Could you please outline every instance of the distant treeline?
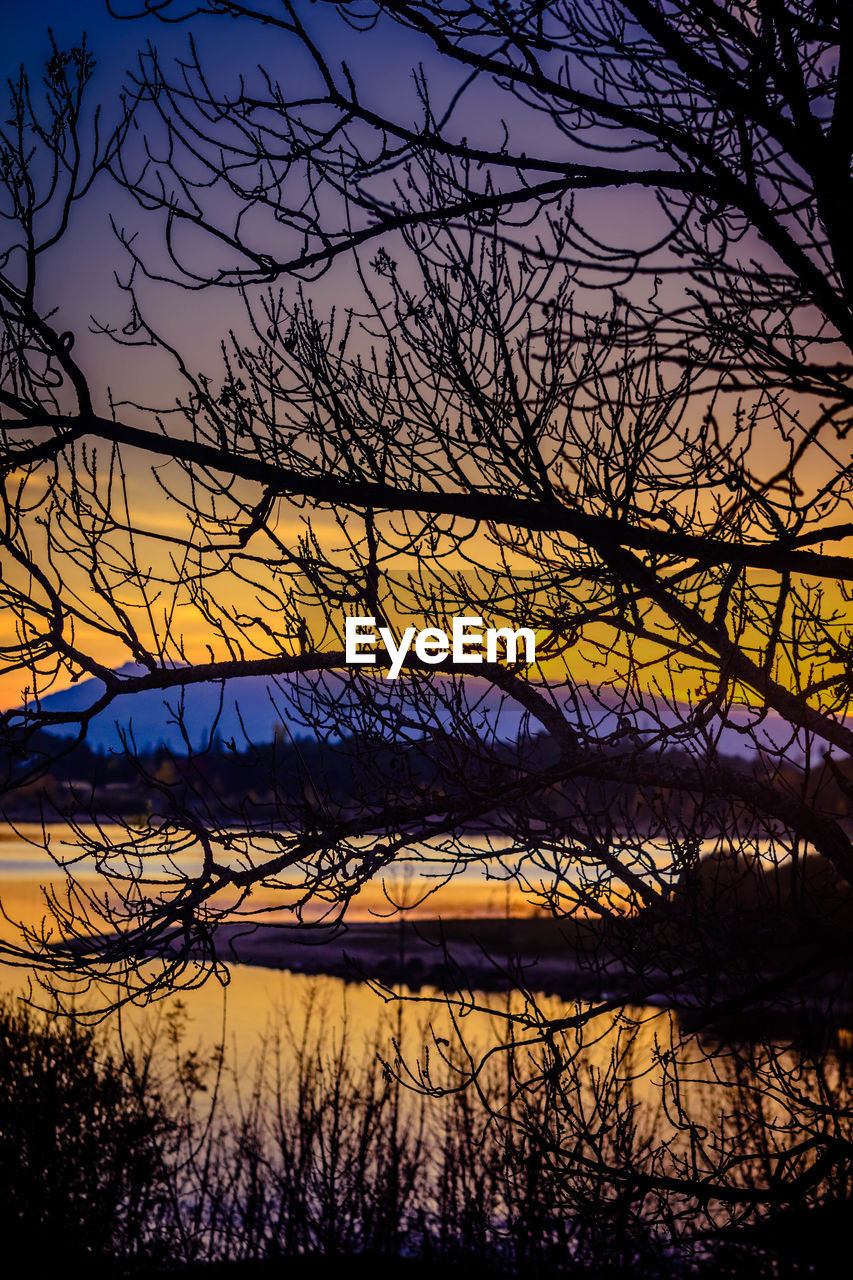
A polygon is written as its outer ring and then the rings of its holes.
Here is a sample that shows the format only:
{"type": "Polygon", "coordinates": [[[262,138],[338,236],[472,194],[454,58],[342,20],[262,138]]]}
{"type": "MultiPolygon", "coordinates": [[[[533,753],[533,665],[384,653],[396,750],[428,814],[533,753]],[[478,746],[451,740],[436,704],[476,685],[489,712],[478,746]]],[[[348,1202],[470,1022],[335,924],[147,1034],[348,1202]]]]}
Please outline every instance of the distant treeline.
{"type": "Polygon", "coordinates": [[[610,813],[619,822],[635,825],[670,818],[689,825],[700,808],[706,816],[732,817],[741,808],[726,789],[725,776],[732,771],[772,782],[790,794],[799,794],[821,812],[846,819],[853,810],[853,766],[823,762],[805,775],[797,763],[770,759],[715,756],[694,762],[685,751],[645,752],[633,740],[614,742],[602,767],[602,749],[588,755],[581,745],[568,765],[559,762],[552,740],[535,735],[482,752],[476,740],[420,739],[392,745],[363,736],[330,741],[276,737],[271,741],[242,748],[216,737],[206,749],[179,754],[165,748],[122,752],[94,749],[86,743],[42,733],[29,738],[25,751],[0,747],[1,807],[6,816],[17,819],[93,815],[122,818],[190,810],[224,818],[284,823],[301,821],[315,812],[343,814],[408,802],[416,795],[439,810],[444,798],[457,814],[470,813],[470,825],[490,825],[503,813],[525,809],[539,820],[564,817],[570,811],[610,813]],[[649,784],[626,781],[619,760],[627,754],[648,758],[649,784]],[[667,778],[690,769],[696,785],[672,785],[667,778]]]}

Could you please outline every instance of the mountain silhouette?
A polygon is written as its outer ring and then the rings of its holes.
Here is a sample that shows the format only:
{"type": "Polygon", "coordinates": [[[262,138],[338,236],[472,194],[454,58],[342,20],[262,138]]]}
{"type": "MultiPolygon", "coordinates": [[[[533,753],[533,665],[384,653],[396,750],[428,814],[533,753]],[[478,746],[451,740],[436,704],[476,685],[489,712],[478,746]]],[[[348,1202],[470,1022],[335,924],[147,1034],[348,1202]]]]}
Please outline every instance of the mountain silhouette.
{"type": "MultiPolygon", "coordinates": [[[[94,750],[120,751],[125,740],[142,752],[164,747],[176,752],[202,749],[215,735],[244,747],[248,741],[267,742],[277,735],[293,738],[338,737],[334,724],[304,713],[307,677],[294,675],[276,678],[255,675],[187,685],[184,689],[140,691],[117,696],[107,708],[92,718],[85,739],[94,750]]],[[[504,741],[516,739],[523,726],[523,711],[486,680],[472,676],[454,687],[448,679],[437,676],[432,679],[440,694],[428,720],[408,694],[406,682],[378,683],[375,696],[380,705],[395,707],[415,723],[400,730],[412,737],[425,736],[439,727],[447,727],[460,709],[466,714],[471,733],[495,734],[504,741]]],[[[654,740],[656,723],[668,731],[689,713],[685,705],[656,704],[654,714],[628,711],[614,690],[590,688],[568,691],[541,686],[565,709],[571,721],[579,719],[598,735],[631,735],[654,740]]],[[[41,708],[52,713],[90,708],[104,693],[104,683],[92,677],[41,699],[41,708]]],[[[736,711],[719,734],[717,750],[726,755],[751,755],[755,746],[744,730],[749,718],[746,711],[736,711]]],[[[321,677],[327,691],[333,694],[339,710],[352,705],[354,733],[359,714],[357,701],[346,681],[333,671],[321,677]]],[[[778,718],[764,717],[758,737],[770,749],[784,747],[791,732],[778,718]]],[[[128,663],[115,673],[127,679],[144,673],[144,668],[128,663]]],[[[75,725],[56,725],[49,731],[64,736],[75,731],[75,725]]],[[[786,753],[793,758],[802,757],[802,746],[792,741],[786,753]]],[[[531,732],[539,728],[531,721],[531,732]]]]}
{"type": "MultiPolygon", "coordinates": [[[[118,696],[91,720],[86,733],[87,742],[94,750],[120,750],[126,740],[142,752],[164,747],[177,752],[186,751],[188,743],[194,750],[202,749],[214,735],[243,747],[248,741],[269,742],[276,734],[294,738],[339,737],[332,723],[306,714],[303,708],[309,684],[305,677],[244,676],[231,679],[190,684],[183,689],[138,691],[118,696]]],[[[496,731],[503,740],[517,737],[523,716],[484,680],[466,681],[466,707],[475,726],[485,732],[496,731]]],[[[41,699],[42,710],[53,712],[84,710],[94,705],[104,693],[104,682],[92,677],[41,699]]],[[[358,706],[345,681],[333,672],[321,677],[325,688],[334,695],[338,708],[350,702],[356,715],[358,706]]],[[[378,700],[389,706],[402,693],[402,706],[415,721],[420,713],[406,695],[403,681],[377,688],[378,700]]],[[[427,733],[438,723],[447,726],[453,715],[450,705],[442,705],[423,730],[427,733]]],[[[125,678],[145,674],[145,669],[130,662],[115,672],[125,678]]],[[[76,731],[74,724],[51,726],[49,732],[64,736],[76,731]]],[[[450,681],[443,681],[450,703],[450,681]]],[[[416,729],[408,729],[409,736],[421,736],[416,729]]]]}

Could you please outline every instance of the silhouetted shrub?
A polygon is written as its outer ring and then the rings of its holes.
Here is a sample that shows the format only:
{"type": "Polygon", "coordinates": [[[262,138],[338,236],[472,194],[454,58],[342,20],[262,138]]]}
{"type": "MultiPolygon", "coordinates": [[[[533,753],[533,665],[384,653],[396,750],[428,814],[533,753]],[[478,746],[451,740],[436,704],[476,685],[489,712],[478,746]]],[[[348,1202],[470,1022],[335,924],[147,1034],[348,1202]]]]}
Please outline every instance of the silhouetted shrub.
{"type": "Polygon", "coordinates": [[[162,1102],[153,1088],[141,1095],[132,1061],[123,1061],[108,1050],[104,1035],[73,1020],[46,1018],[4,1002],[0,1006],[0,1236],[6,1249],[26,1258],[28,1276],[52,1275],[85,1265],[88,1273],[115,1272],[115,1259],[137,1257],[147,1252],[152,1241],[151,1226],[168,1191],[156,1142],[171,1127],[162,1102]]]}

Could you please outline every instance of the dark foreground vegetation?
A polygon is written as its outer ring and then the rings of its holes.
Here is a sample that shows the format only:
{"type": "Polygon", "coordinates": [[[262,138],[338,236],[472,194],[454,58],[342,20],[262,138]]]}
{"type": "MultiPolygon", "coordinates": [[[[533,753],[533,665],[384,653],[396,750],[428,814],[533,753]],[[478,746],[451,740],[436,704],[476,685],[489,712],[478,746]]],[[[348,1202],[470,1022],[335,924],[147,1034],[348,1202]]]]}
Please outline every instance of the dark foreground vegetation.
{"type": "MultiPolygon", "coordinates": [[[[221,1048],[206,1054],[189,1044],[185,1014],[179,1003],[129,1050],[114,1032],[37,1015],[8,1003],[0,1007],[0,1231],[7,1254],[27,1258],[27,1275],[254,1277],[363,1277],[490,1276],[703,1277],[712,1275],[791,1276],[822,1274],[844,1239],[848,1192],[839,1184],[811,1209],[786,1207],[739,1227],[693,1229],[679,1244],[644,1225],[645,1203],[639,1179],[615,1194],[598,1172],[578,1164],[567,1181],[554,1154],[534,1138],[545,1118],[529,1098],[513,1124],[501,1123],[515,1105],[500,1069],[482,1076],[480,1097],[471,1089],[436,1099],[400,1086],[396,1062],[362,1050],[351,1030],[329,1027],[321,1010],[310,1004],[275,1044],[267,1044],[249,1078],[225,1067],[221,1048]]],[[[627,1161],[636,1134],[602,1084],[597,1102],[602,1114],[601,1142],[627,1161]]],[[[833,1066],[846,1081],[853,1065],[837,1054],[833,1066]]],[[[570,1141],[571,1116],[558,1123],[570,1141]]]]}

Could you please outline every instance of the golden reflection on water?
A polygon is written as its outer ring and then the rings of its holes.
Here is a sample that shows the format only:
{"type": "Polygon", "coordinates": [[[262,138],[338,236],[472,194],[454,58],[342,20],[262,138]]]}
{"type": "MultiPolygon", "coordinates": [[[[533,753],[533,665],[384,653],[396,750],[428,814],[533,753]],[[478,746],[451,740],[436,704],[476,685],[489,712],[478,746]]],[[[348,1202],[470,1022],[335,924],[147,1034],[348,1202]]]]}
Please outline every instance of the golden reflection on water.
{"type": "MultiPolygon", "coordinates": [[[[428,1059],[434,1083],[458,1083],[458,1076],[447,1062],[489,1058],[489,1079],[501,1080],[506,1062],[500,1048],[508,1040],[506,1014],[527,1014],[538,1022],[576,1012],[581,1006],[541,995],[531,1007],[520,994],[470,993],[465,999],[448,1002],[434,989],[393,988],[404,999],[391,1001],[366,984],[247,965],[229,965],[226,987],[212,978],[197,989],[173,992],[145,1007],[128,1006],[106,1018],[110,1034],[133,1048],[168,1029],[170,1015],[180,1011],[182,1053],[196,1052],[200,1061],[210,1062],[216,1046],[223,1043],[225,1070],[220,1087],[226,1102],[250,1084],[263,1058],[278,1055],[285,1082],[307,1025],[330,1062],[345,1039],[348,1059],[357,1065],[372,1061],[378,1052],[385,1061],[401,1061],[414,1080],[428,1059]]],[[[632,1090],[647,1134],[661,1126],[660,1071],[656,1065],[655,1045],[672,1041],[672,1021],[667,1011],[651,1008],[626,1010],[624,1018],[609,1012],[594,1020],[583,1038],[584,1079],[590,1081],[617,1061],[632,1078],[632,1090]]],[[[36,923],[44,912],[44,901],[35,882],[22,880],[3,886],[3,904],[8,916],[36,923]]],[[[516,1026],[516,1068],[524,1075],[539,1075],[541,1054],[535,1029],[516,1026]]],[[[14,997],[27,993],[28,971],[0,965],[0,995],[14,997]]],[[[106,990],[79,999],[80,1010],[103,1003],[106,990]]],[[[50,1003],[47,991],[36,988],[31,997],[44,1008],[50,1003]]]]}
{"type": "MultiPolygon", "coordinates": [[[[507,1040],[506,1014],[528,1014],[533,1027],[516,1026],[517,1039],[532,1042],[518,1054],[521,1074],[536,1077],[544,1062],[534,1023],[581,1012],[585,1006],[542,995],[530,1006],[520,994],[476,994],[463,1003],[445,1004],[436,991],[394,989],[408,1000],[388,1002],[366,984],[245,965],[230,965],[225,987],[213,978],[197,989],[173,992],[148,1007],[128,1007],[108,1019],[109,1032],[132,1046],[169,1024],[169,1017],[180,1011],[183,1051],[195,1051],[207,1062],[217,1044],[224,1044],[225,1091],[239,1091],[277,1041],[286,1078],[288,1058],[308,1020],[330,1061],[344,1039],[353,1062],[365,1062],[379,1051],[386,1060],[402,1059],[415,1074],[430,1052],[433,1063],[468,1052],[473,1060],[499,1048],[507,1040]]],[[[819,1082],[849,1105],[851,1036],[838,1036],[840,1058],[801,1064],[795,1050],[702,1044],[701,1038],[682,1033],[675,1015],[663,1008],[627,1008],[602,1013],[578,1033],[565,1036],[569,1107],[577,1114],[588,1108],[594,1120],[602,1079],[610,1076],[636,1109],[638,1139],[671,1144],[669,1159],[688,1146],[693,1125],[702,1124],[740,1144],[745,1114],[756,1134],[808,1135],[819,1082]]],[[[63,881],[44,874],[44,851],[22,837],[37,835],[35,831],[0,833],[0,893],[5,919],[0,919],[0,939],[15,942],[21,923],[34,928],[49,914],[44,890],[63,881]]],[[[431,914],[458,914],[463,906],[473,914],[503,914],[510,905],[504,884],[469,882],[461,886],[462,898],[432,899],[431,914]]],[[[28,970],[4,964],[0,966],[0,995],[9,998],[28,993],[28,970]]],[[[373,886],[353,912],[352,919],[376,918],[371,911],[389,912],[382,886],[373,886]]],[[[97,990],[82,998],[78,1008],[92,1007],[105,999],[97,990]]],[[[758,1176],[760,1160],[743,1164],[742,1177],[758,1176]]],[[[36,988],[33,997],[37,1004],[49,1005],[48,992],[36,988]]],[[[499,1074],[506,1059],[496,1052],[490,1068],[499,1074]]]]}
{"type": "MultiPolygon", "coordinates": [[[[338,978],[298,974],[258,966],[229,965],[225,987],[212,978],[196,989],[174,992],[145,1007],[126,1006],[119,1016],[110,1015],[110,1025],[132,1039],[163,1024],[171,1011],[180,1007],[186,1045],[206,1054],[224,1039],[227,1061],[235,1074],[248,1074],[266,1046],[276,1041],[288,1023],[297,1031],[308,1015],[322,1020],[330,1049],[345,1035],[355,1057],[380,1051],[391,1057],[398,1053],[414,1068],[429,1044],[435,1062],[436,1038],[447,1040],[454,1050],[463,1044],[472,1054],[484,1054],[503,1043],[507,1035],[506,1012],[529,1013],[522,996],[474,993],[470,999],[449,1007],[435,990],[394,988],[405,1000],[386,1000],[367,984],[346,982],[338,978]]],[[[0,832],[0,941],[20,942],[20,925],[37,929],[51,922],[48,894],[64,885],[62,873],[47,874],[41,829],[34,826],[0,832]]],[[[447,885],[412,914],[435,916],[530,914],[530,906],[504,883],[473,881],[447,885]]],[[[387,918],[393,913],[389,897],[405,901],[405,881],[369,885],[351,905],[348,920],[387,918]]],[[[49,1006],[49,991],[30,985],[31,974],[24,968],[0,964],[0,994],[13,997],[29,992],[36,1005],[49,1006]]],[[[651,1046],[658,1026],[668,1039],[668,1016],[651,1008],[645,1012],[634,1054],[642,1053],[641,1041],[651,1046]]],[[[538,997],[534,1016],[538,1020],[563,1016],[576,1009],[558,998],[538,997]]],[[[608,1059],[617,1030],[612,1014],[605,1015],[614,1030],[602,1036],[601,1024],[593,1037],[595,1059],[608,1059]]],[[[48,833],[58,857],[77,847],[72,832],[57,826],[48,833]]],[[[111,994],[106,988],[77,998],[77,1009],[94,1008],[108,1002],[111,994]]],[[[655,1093],[650,1069],[637,1073],[641,1090],[655,1093]]],[[[96,879],[79,874],[80,885],[95,886],[96,879]]],[[[536,1039],[529,1029],[516,1032],[524,1039],[536,1039]]]]}
{"type": "MultiPolygon", "coordinates": [[[[224,1038],[227,1059],[233,1072],[250,1071],[264,1048],[277,1038],[288,1021],[296,1030],[311,1009],[313,1018],[322,1018],[330,1048],[346,1034],[352,1053],[374,1053],[379,1045],[389,1049],[394,1039],[414,1062],[431,1036],[426,1023],[432,1022],[436,1036],[453,1037],[452,1017],[433,992],[398,990],[413,997],[413,1002],[388,1001],[367,985],[249,965],[228,965],[226,986],[212,978],[198,988],[174,992],[147,1006],[126,1006],[120,1015],[110,1015],[110,1026],[133,1039],[162,1025],[171,1010],[180,1009],[186,1044],[206,1054],[224,1038]]],[[[34,824],[21,824],[16,830],[0,827],[0,943],[21,944],[22,928],[56,930],[50,909],[50,893],[61,893],[66,880],[45,850],[45,832],[34,824]]],[[[529,905],[505,884],[473,880],[444,887],[409,914],[422,917],[530,914],[529,905]]],[[[383,883],[368,884],[350,905],[347,918],[354,922],[392,917],[394,901],[411,900],[405,879],[390,877],[383,883]]],[[[476,996],[482,1011],[465,1008],[459,1021],[480,1051],[498,1042],[504,1028],[488,1016],[488,1008],[506,1009],[505,996],[476,996]]],[[[26,996],[46,1008],[51,997],[27,968],[0,963],[0,996],[26,996]]],[[[79,846],[73,831],[58,824],[47,831],[54,858],[71,858],[79,846]]],[[[105,987],[76,998],[77,1009],[98,1008],[116,994],[105,987]]],[[[75,868],[76,881],[84,888],[104,887],[83,868],[75,868]]],[[[253,894],[253,905],[264,907],[275,901],[273,895],[253,894]]],[[[565,1006],[554,1000],[546,1002],[549,1013],[560,1013],[565,1006]]],[[[111,828],[102,827],[98,838],[109,838],[111,828]]]]}
{"type": "MultiPolygon", "coordinates": [[[[445,875],[437,865],[422,874],[423,864],[405,862],[361,886],[347,904],[347,919],[354,923],[404,917],[413,919],[502,917],[507,914],[524,918],[539,914],[538,909],[496,864],[491,867],[489,879],[477,874],[455,875],[444,884],[445,875]]],[[[92,861],[80,858],[80,838],[72,828],[59,823],[43,828],[35,823],[22,823],[13,828],[0,826],[0,889],[8,917],[21,910],[24,924],[40,921],[39,909],[44,907],[44,895],[38,891],[41,884],[63,885],[63,864],[83,886],[105,888],[105,880],[97,878],[92,861]]],[[[301,887],[290,890],[258,885],[240,915],[262,914],[269,922],[292,915],[287,904],[302,899],[301,887]]],[[[105,824],[92,832],[97,841],[121,847],[127,834],[121,826],[105,824]]],[[[183,851],[180,862],[187,874],[194,874],[196,859],[192,849],[183,851]]],[[[302,912],[304,919],[315,919],[329,910],[328,905],[319,904],[302,912]]],[[[267,851],[261,841],[252,851],[256,866],[267,851]]],[[[162,872],[177,884],[176,866],[167,867],[164,858],[162,872]]],[[[158,872],[153,859],[146,859],[146,875],[158,872]]],[[[228,906],[222,893],[214,901],[218,910],[228,906]]],[[[424,847],[416,857],[429,855],[424,847]]],[[[483,844],[485,858],[490,847],[483,844]]]]}

